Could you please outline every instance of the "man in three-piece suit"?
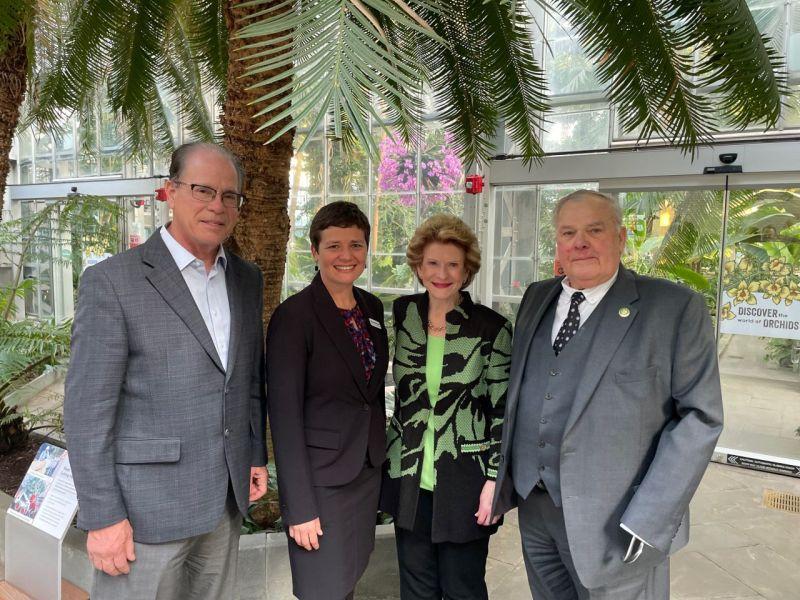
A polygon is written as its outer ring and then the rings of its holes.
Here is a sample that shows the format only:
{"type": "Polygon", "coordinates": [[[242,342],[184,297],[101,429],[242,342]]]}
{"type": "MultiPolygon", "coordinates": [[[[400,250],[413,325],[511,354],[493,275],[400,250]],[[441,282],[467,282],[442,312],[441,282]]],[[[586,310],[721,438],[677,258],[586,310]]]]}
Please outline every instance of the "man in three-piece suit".
{"type": "Polygon", "coordinates": [[[704,298],[686,288],[667,281],[639,276],[619,264],[626,238],[618,203],[600,193],[582,190],[560,199],[554,211],[557,255],[566,275],[530,285],[519,308],[514,341],[501,460],[496,488],[494,514],[501,514],[517,504],[524,559],[532,594],[536,600],[602,600],[667,599],[669,595],[669,556],[688,542],[688,505],[704,472],[722,427],[722,405],[714,336],[704,298]]]}
{"type": "Polygon", "coordinates": [[[195,143],[182,146],[173,153],[166,190],[174,219],[140,246],[88,268],[82,276],[73,330],[71,361],[66,383],[65,422],[67,442],[79,503],[78,525],[88,531],[87,551],[96,570],[91,594],[92,600],[134,598],[233,598],[240,524],[250,502],[264,494],[267,486],[262,321],[262,276],[257,267],[224,250],[221,245],[234,228],[242,203],[243,173],[239,161],[225,149],[211,144],[195,143]]]}

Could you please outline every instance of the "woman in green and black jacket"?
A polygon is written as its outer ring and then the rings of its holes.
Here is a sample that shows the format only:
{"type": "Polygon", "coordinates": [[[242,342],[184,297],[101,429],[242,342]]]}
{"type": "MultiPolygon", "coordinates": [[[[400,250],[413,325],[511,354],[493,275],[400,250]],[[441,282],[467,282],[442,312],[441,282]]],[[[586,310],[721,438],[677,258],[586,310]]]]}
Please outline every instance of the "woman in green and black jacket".
{"type": "Polygon", "coordinates": [[[381,508],[395,517],[402,600],[430,600],[443,598],[488,598],[484,579],[489,537],[498,527],[490,512],[499,457],[511,351],[511,323],[489,308],[473,303],[465,289],[480,268],[480,252],[475,235],[463,221],[451,215],[436,215],[422,224],[414,234],[407,252],[408,262],[427,292],[397,299],[393,308],[396,337],[393,373],[396,387],[394,412],[387,434],[387,459],[381,496],[381,508]]]}

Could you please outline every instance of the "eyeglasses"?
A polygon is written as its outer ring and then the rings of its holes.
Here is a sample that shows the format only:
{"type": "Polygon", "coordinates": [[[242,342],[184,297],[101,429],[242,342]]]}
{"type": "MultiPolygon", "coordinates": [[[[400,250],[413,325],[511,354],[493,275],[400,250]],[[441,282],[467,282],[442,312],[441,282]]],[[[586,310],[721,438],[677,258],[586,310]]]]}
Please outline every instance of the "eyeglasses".
{"type": "MultiPolygon", "coordinates": [[[[199,184],[191,184],[174,179],[173,182],[179,185],[189,185],[192,197],[197,200],[207,203],[212,202],[217,195],[218,191],[211,187],[199,184]]],[[[229,191],[221,192],[221,200],[224,206],[240,210],[246,199],[243,194],[229,191]]]]}

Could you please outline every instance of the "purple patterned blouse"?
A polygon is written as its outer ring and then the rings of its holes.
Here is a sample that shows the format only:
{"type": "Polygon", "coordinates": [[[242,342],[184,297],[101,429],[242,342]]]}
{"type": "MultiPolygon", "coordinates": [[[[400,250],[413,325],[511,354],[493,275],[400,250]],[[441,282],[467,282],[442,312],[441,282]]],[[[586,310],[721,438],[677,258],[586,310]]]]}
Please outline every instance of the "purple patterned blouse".
{"type": "Polygon", "coordinates": [[[376,362],[376,355],[373,343],[369,334],[365,318],[358,304],[352,310],[338,308],[344,320],[346,328],[358,351],[364,369],[367,382],[369,382],[376,362]]]}

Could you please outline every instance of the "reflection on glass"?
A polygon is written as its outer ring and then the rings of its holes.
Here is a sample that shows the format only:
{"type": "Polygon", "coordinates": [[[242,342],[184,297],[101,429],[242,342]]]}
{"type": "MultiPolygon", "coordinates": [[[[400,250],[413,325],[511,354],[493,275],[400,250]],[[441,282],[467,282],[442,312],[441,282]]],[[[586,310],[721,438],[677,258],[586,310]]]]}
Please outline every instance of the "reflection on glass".
{"type": "Polygon", "coordinates": [[[79,176],[94,176],[98,174],[98,163],[95,155],[88,154],[81,154],[78,159],[79,176]]]}
{"type": "Polygon", "coordinates": [[[315,139],[308,144],[302,152],[296,152],[292,160],[290,175],[290,188],[292,194],[306,193],[310,195],[319,195],[323,194],[324,174],[324,143],[322,139],[315,139]]]}
{"type": "Polygon", "coordinates": [[[330,142],[329,147],[329,194],[367,194],[369,162],[366,154],[360,145],[348,152],[344,148],[342,142],[330,142]]]}
{"type": "Polygon", "coordinates": [[[103,154],[101,157],[101,174],[105,175],[108,174],[121,174],[123,169],[123,162],[121,154],[103,154]]]}
{"type": "Polygon", "coordinates": [[[51,136],[45,133],[37,133],[35,136],[36,139],[35,144],[36,157],[48,160],[52,158],[53,144],[51,136]]]}
{"type": "Polygon", "coordinates": [[[558,108],[548,115],[544,126],[543,147],[546,152],[563,152],[604,148],[608,146],[609,117],[610,113],[608,107],[604,105],[573,105],[558,108]]]}
{"type": "Polygon", "coordinates": [[[548,41],[549,49],[545,54],[545,69],[547,74],[549,91],[550,95],[575,94],[596,91],[603,89],[597,79],[593,64],[582,50],[576,35],[572,31],[570,23],[564,20],[558,21],[548,15],[545,37],[548,41]]]}
{"type": "Polygon", "coordinates": [[[404,195],[386,194],[376,196],[373,200],[373,207],[370,219],[372,230],[372,239],[370,243],[370,248],[372,252],[404,254],[408,243],[416,227],[416,195],[404,195]]]}
{"type": "Polygon", "coordinates": [[[65,159],[60,159],[56,161],[56,178],[60,179],[73,178],[75,177],[75,162],[73,158],[67,158],[65,159]]]}

